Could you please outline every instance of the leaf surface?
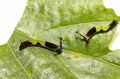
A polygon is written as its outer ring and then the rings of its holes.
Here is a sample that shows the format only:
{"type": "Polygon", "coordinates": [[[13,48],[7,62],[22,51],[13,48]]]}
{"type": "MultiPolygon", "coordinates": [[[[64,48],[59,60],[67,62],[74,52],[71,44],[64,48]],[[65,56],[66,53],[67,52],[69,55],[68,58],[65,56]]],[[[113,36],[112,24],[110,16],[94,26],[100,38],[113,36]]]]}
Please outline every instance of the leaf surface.
{"type": "Polygon", "coordinates": [[[120,18],[116,16],[112,9],[106,9],[103,5],[103,4],[102,0],[48,0],[28,0],[28,4],[23,15],[14,32],[8,42],[4,45],[0,46],[0,67],[1,69],[0,74],[0,78],[3,79],[120,79],[120,66],[119,62],[120,62],[119,50],[117,51],[111,51],[107,48],[111,40],[113,35],[116,28],[108,32],[104,33],[97,34],[93,37],[88,45],[86,45],[86,43],[84,39],[74,32],[78,31],[82,34],[86,34],[89,29],[97,25],[107,25],[109,24],[115,19],[119,20],[120,18]],[[53,52],[43,48],[35,47],[29,47],[21,51],[19,49],[21,42],[31,39],[38,40],[44,40],[50,42],[54,44],[59,45],[59,41],[61,36],[63,39],[63,50],[62,54],[56,56],[56,52],[53,52]]]}

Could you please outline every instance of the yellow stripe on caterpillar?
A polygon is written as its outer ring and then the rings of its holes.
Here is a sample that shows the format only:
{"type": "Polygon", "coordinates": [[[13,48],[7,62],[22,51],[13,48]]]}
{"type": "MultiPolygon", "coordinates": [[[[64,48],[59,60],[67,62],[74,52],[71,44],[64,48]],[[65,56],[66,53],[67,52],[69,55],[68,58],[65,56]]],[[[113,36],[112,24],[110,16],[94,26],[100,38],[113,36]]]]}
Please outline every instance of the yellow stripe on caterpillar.
{"type": "Polygon", "coordinates": [[[95,29],[96,27],[96,32],[102,31],[100,30],[106,31],[111,27],[109,26],[96,26],[95,29]]]}

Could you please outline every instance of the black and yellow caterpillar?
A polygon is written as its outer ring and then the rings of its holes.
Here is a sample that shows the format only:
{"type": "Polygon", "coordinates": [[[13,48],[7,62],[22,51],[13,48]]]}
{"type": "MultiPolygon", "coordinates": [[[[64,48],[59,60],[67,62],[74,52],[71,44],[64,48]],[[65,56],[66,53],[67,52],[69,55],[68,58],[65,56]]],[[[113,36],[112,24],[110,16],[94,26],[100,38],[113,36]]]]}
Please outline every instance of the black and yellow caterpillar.
{"type": "Polygon", "coordinates": [[[118,21],[117,20],[113,20],[109,25],[105,26],[96,26],[90,29],[86,34],[87,35],[84,35],[80,34],[77,30],[76,33],[77,33],[81,36],[88,42],[89,42],[92,37],[96,34],[98,33],[107,32],[113,29],[118,23],[118,21]]]}
{"type": "Polygon", "coordinates": [[[57,52],[57,54],[61,54],[62,52],[62,38],[60,38],[60,46],[58,46],[52,43],[46,41],[32,40],[25,41],[20,44],[19,49],[20,50],[22,50],[28,47],[34,47],[32,46],[44,48],[49,50],[52,51],[57,52]]]}

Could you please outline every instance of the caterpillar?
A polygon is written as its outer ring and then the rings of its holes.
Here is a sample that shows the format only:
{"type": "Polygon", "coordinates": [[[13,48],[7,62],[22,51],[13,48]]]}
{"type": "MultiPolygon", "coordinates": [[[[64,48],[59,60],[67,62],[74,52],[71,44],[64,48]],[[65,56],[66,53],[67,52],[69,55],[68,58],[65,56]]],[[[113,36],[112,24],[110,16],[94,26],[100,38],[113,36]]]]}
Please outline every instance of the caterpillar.
{"type": "Polygon", "coordinates": [[[38,47],[50,50],[50,51],[57,52],[57,54],[61,54],[62,52],[62,48],[63,50],[62,45],[62,38],[60,38],[60,46],[58,46],[52,43],[45,41],[41,41],[29,40],[22,42],[19,47],[19,50],[22,50],[28,47],[35,47],[33,46],[38,47]]]}
{"type": "Polygon", "coordinates": [[[91,28],[86,34],[87,35],[84,35],[80,34],[77,30],[76,33],[77,33],[85,39],[88,44],[90,40],[95,34],[100,33],[107,32],[113,29],[118,23],[118,21],[117,20],[113,20],[109,25],[105,26],[96,26],[91,28]]]}

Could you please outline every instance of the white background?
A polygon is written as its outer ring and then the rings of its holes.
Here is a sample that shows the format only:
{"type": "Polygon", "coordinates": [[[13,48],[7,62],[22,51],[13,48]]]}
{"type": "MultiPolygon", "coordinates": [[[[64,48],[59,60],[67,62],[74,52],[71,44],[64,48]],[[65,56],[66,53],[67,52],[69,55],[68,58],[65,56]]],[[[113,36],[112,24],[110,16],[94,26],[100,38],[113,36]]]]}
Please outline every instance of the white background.
{"type": "Polygon", "coordinates": [[[16,26],[18,22],[22,16],[22,15],[24,11],[24,9],[27,3],[27,0],[0,0],[0,45],[1,45],[7,42],[12,34],[14,30],[14,29],[16,26]]]}
{"type": "MultiPolygon", "coordinates": [[[[4,44],[8,41],[14,30],[24,11],[24,9],[27,3],[27,0],[0,0],[0,45],[4,44]]],[[[106,8],[113,8],[115,12],[119,17],[120,15],[120,0],[104,0],[104,4],[106,8]]],[[[113,50],[115,49],[119,49],[120,47],[120,29],[118,29],[115,35],[116,36],[118,36],[114,38],[116,39],[113,39],[114,44],[113,42],[110,47],[109,45],[109,48],[113,50]]]]}

